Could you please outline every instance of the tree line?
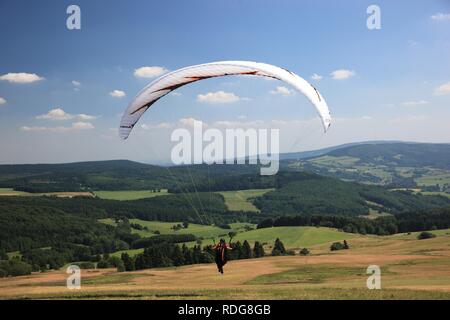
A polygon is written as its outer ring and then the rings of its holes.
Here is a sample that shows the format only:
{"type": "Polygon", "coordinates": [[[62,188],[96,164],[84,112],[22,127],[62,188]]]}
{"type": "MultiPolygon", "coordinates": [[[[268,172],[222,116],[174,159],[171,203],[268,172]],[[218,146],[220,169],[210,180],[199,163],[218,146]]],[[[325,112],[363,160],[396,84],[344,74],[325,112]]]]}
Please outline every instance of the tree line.
{"type": "Polygon", "coordinates": [[[402,213],[392,216],[380,217],[376,219],[369,219],[361,217],[356,217],[337,215],[302,215],[282,216],[275,218],[268,218],[262,221],[258,224],[257,228],[267,228],[281,226],[311,226],[336,228],[345,232],[365,234],[388,235],[398,233],[422,231],[429,230],[450,228],[450,207],[445,208],[441,208],[402,213]]]}

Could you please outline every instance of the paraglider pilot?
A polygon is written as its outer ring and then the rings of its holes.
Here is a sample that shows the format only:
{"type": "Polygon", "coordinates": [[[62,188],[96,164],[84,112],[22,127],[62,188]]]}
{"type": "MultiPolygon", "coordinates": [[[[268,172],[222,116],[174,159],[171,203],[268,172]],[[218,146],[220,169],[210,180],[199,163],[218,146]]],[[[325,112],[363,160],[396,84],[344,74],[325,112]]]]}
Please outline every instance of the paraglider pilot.
{"type": "Polygon", "coordinates": [[[227,261],[227,253],[228,249],[233,249],[228,245],[227,245],[224,239],[220,239],[219,243],[214,246],[213,248],[215,251],[215,261],[217,265],[218,269],[219,272],[223,274],[224,273],[223,268],[227,261]]]}

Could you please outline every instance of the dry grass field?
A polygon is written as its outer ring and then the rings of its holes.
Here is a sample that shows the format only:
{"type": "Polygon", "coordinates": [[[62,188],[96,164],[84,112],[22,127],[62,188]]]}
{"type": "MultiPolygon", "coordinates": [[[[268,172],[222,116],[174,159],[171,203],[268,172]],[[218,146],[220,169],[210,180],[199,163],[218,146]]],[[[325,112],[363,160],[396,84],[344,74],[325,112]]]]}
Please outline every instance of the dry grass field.
{"type": "Polygon", "coordinates": [[[95,270],[82,270],[82,288],[78,290],[68,290],[65,285],[67,275],[64,270],[54,271],[13,278],[0,279],[0,298],[5,299],[29,298],[48,299],[220,299],[450,299],[450,232],[440,232],[437,238],[416,241],[415,234],[384,237],[367,236],[355,238],[350,241],[350,250],[329,252],[329,243],[311,247],[311,256],[300,256],[269,257],[258,259],[231,261],[226,265],[224,275],[219,274],[213,264],[208,264],[118,273],[113,269],[95,270]],[[366,267],[374,264],[380,266],[382,273],[382,290],[367,290],[366,285],[366,267]]]}

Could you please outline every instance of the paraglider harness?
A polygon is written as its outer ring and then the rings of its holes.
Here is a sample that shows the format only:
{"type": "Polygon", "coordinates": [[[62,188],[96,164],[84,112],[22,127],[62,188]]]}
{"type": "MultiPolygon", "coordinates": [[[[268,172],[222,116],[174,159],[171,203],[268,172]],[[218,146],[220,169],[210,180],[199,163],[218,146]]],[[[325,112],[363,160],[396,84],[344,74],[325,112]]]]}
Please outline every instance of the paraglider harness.
{"type": "MultiPolygon", "coordinates": [[[[215,240],[214,242],[215,258],[215,259],[218,269],[219,272],[223,274],[223,267],[227,262],[228,257],[227,254],[228,249],[232,249],[226,243],[224,239],[220,239],[219,243],[215,244],[215,240]]],[[[232,237],[230,237],[230,241],[229,243],[231,244],[232,237]]]]}

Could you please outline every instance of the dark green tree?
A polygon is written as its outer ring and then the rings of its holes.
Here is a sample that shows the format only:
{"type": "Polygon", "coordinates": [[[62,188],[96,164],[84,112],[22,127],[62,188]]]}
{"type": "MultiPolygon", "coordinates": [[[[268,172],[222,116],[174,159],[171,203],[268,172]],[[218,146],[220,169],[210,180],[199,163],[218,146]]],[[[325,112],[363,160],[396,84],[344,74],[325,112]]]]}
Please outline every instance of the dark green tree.
{"type": "Polygon", "coordinates": [[[282,255],[286,254],[286,250],[283,243],[282,242],[278,237],[275,241],[274,246],[272,251],[272,255],[282,255]]]}
{"type": "Polygon", "coordinates": [[[128,253],[122,253],[121,258],[122,260],[126,271],[134,271],[135,269],[135,263],[134,259],[130,257],[128,253]]]}
{"type": "Polygon", "coordinates": [[[182,246],[182,252],[184,259],[185,264],[192,264],[193,262],[191,251],[184,243],[182,246]]]}
{"type": "Polygon", "coordinates": [[[178,245],[175,245],[173,249],[171,259],[173,262],[174,266],[180,266],[185,264],[185,261],[184,256],[182,251],[178,245]]]}
{"type": "Polygon", "coordinates": [[[258,241],[256,241],[254,245],[253,254],[254,257],[257,258],[263,257],[265,254],[265,252],[262,244],[258,241]]]}
{"type": "Polygon", "coordinates": [[[242,259],[249,259],[253,257],[253,253],[251,248],[250,245],[246,239],[243,243],[242,252],[242,259]]]}

